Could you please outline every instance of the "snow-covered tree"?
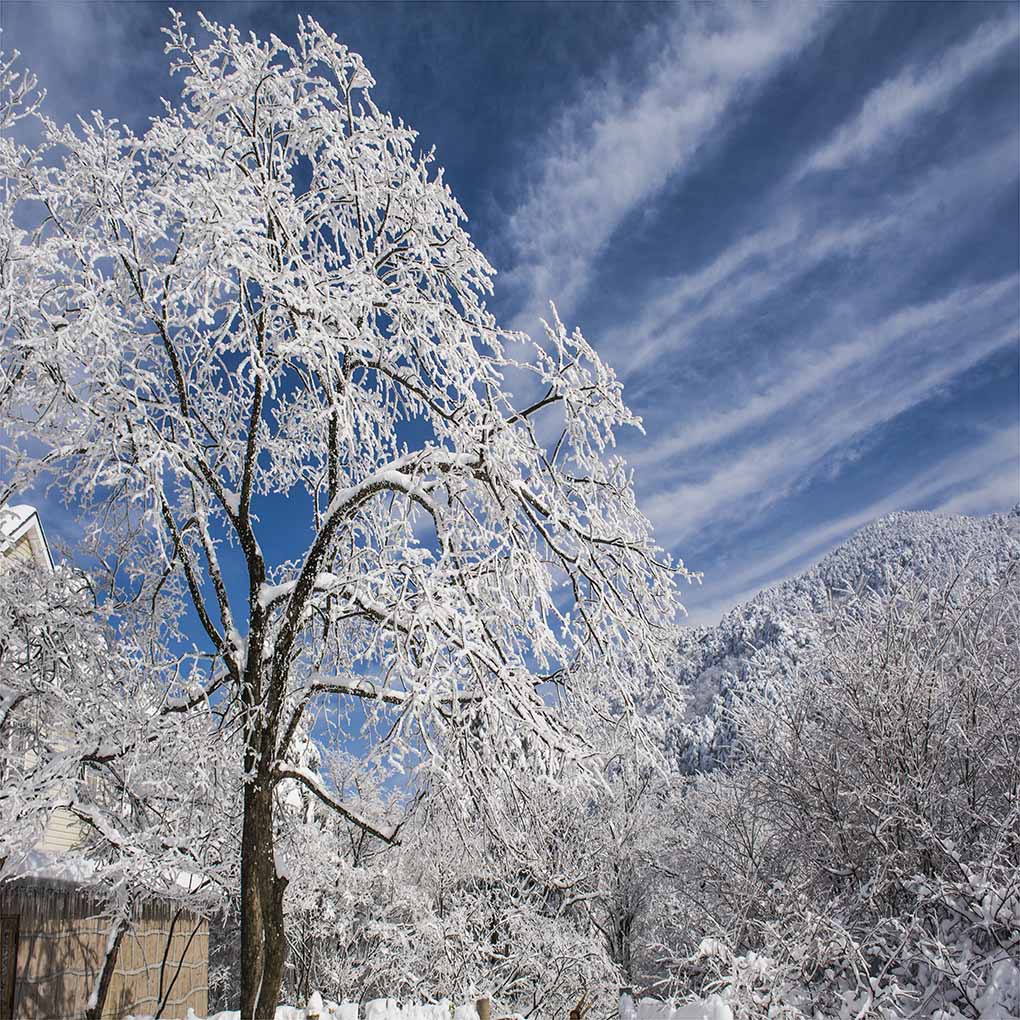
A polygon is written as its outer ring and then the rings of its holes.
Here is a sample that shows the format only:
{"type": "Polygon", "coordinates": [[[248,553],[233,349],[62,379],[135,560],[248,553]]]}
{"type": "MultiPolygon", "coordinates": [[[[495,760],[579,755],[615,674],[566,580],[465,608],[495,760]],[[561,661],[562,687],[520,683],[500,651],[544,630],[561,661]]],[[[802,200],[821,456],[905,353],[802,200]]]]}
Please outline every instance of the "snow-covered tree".
{"type": "Polygon", "coordinates": [[[461,784],[487,809],[486,793],[527,763],[587,757],[584,721],[629,716],[640,684],[664,682],[678,570],[657,548],[634,498],[630,474],[612,451],[616,429],[639,424],[623,403],[620,384],[579,332],[568,333],[554,314],[540,342],[502,330],[485,304],[494,273],[463,228],[464,214],[412,130],[375,107],[364,62],[312,20],[300,21],[295,44],[249,37],[204,20],[200,44],[174,14],[166,45],[181,91],[141,136],[98,113],[71,129],[37,117],[38,145],[0,139],[0,375],[6,471],[13,486],[50,480],[81,513],[93,537],[134,536],[117,577],[138,607],[148,605],[154,642],[195,630],[212,665],[203,684],[189,683],[174,694],[179,708],[211,701],[227,706],[240,730],[244,775],[241,844],[241,1008],[244,1017],[272,1015],[283,972],[285,872],[274,847],[278,784],[295,781],[348,820],[390,842],[398,837],[393,822],[363,817],[312,770],[287,764],[290,745],[308,708],[329,699],[340,734],[357,729],[370,748],[365,768],[381,762],[412,772],[429,791],[461,784]],[[275,533],[285,504],[288,534],[275,533]]]}
{"type": "Polygon", "coordinates": [[[627,735],[606,733],[601,759],[602,779],[599,785],[560,796],[537,790],[535,797],[544,803],[538,821],[532,821],[527,850],[511,863],[538,888],[544,890],[552,914],[570,923],[579,946],[585,942],[590,959],[601,961],[597,974],[593,968],[585,981],[582,973],[564,995],[574,994],[563,1014],[580,1001],[614,1010],[620,985],[651,992],[657,976],[656,949],[662,888],[657,863],[675,839],[674,789],[680,777],[648,763],[627,735]]]}
{"type": "Polygon", "coordinates": [[[13,559],[0,560],[0,815],[0,879],[42,873],[84,882],[103,901],[110,921],[107,949],[88,1003],[88,1016],[100,1016],[121,941],[139,904],[154,896],[200,915],[221,902],[235,875],[236,834],[231,833],[224,805],[237,785],[237,767],[226,752],[216,719],[207,711],[194,710],[178,720],[168,710],[168,685],[157,664],[121,641],[95,605],[92,590],[82,575],[63,566],[50,570],[13,559]],[[73,845],[56,858],[37,850],[44,832],[55,823],[77,835],[73,845]],[[202,759],[195,761],[194,746],[203,746],[202,759]]]}
{"type": "Polygon", "coordinates": [[[617,986],[618,976],[603,939],[580,908],[598,873],[597,849],[587,827],[574,825],[587,798],[582,790],[559,787],[540,773],[517,779],[518,793],[533,805],[526,818],[516,820],[522,831],[514,832],[515,820],[504,815],[501,833],[465,811],[445,810],[419,822],[420,841],[409,846],[412,867],[435,915],[435,930],[443,935],[430,970],[443,973],[451,993],[466,990],[489,997],[501,1013],[564,1018],[581,999],[602,998],[608,988],[617,986]]]}

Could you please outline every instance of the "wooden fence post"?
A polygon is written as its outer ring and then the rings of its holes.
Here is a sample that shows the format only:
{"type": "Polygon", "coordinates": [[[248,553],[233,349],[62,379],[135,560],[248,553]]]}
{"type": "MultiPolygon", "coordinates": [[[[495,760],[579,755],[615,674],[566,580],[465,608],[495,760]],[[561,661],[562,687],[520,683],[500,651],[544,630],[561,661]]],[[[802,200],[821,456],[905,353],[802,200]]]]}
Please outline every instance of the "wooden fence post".
{"type": "Polygon", "coordinates": [[[476,1011],[478,1016],[478,1020],[491,1020],[491,1001],[487,996],[476,1000],[476,1011]]]}
{"type": "Polygon", "coordinates": [[[620,987],[618,1016],[620,1020],[636,1020],[637,1016],[631,987],[627,986],[620,987]]]}

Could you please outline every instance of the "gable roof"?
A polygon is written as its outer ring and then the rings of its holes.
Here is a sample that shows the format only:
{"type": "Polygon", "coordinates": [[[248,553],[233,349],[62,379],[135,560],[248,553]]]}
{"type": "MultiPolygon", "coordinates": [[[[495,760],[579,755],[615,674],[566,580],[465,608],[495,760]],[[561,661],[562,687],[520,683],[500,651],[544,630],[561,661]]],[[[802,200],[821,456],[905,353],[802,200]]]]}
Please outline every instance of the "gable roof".
{"type": "Polygon", "coordinates": [[[3,506],[0,510],[0,557],[23,555],[27,554],[40,568],[53,570],[54,564],[37,510],[32,506],[25,504],[3,506]]]}

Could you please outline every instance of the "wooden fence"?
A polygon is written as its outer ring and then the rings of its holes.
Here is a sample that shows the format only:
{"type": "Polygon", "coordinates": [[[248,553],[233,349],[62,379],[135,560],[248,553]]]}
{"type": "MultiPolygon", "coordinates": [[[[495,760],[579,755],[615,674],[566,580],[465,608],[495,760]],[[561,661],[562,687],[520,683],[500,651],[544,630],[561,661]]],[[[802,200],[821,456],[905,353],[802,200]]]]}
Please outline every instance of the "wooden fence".
{"type": "MultiPolygon", "coordinates": [[[[68,883],[50,880],[20,879],[0,885],[0,922],[8,952],[14,947],[13,974],[0,980],[0,1017],[12,1016],[21,1020],[81,1020],[104,958],[110,926],[110,917],[102,915],[100,903],[87,891],[68,883]]],[[[172,1020],[183,1020],[190,1006],[198,1016],[206,1015],[208,1000],[208,929],[205,921],[164,901],[150,901],[137,909],[120,945],[103,1012],[103,1020],[116,1020],[132,1013],[172,1020]]]]}

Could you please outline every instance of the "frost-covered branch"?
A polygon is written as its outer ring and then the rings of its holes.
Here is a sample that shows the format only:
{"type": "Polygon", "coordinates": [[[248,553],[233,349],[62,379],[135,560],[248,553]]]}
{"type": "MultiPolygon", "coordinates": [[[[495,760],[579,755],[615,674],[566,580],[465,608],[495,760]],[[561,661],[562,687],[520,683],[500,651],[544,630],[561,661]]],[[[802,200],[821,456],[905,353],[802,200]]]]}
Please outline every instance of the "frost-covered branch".
{"type": "Polygon", "coordinates": [[[332,793],[313,772],[304,768],[278,766],[274,771],[274,777],[278,780],[296,780],[309,790],[321,801],[330,808],[363,830],[387,843],[391,844],[396,843],[399,829],[376,822],[367,818],[350,805],[345,804],[332,793]]]}

